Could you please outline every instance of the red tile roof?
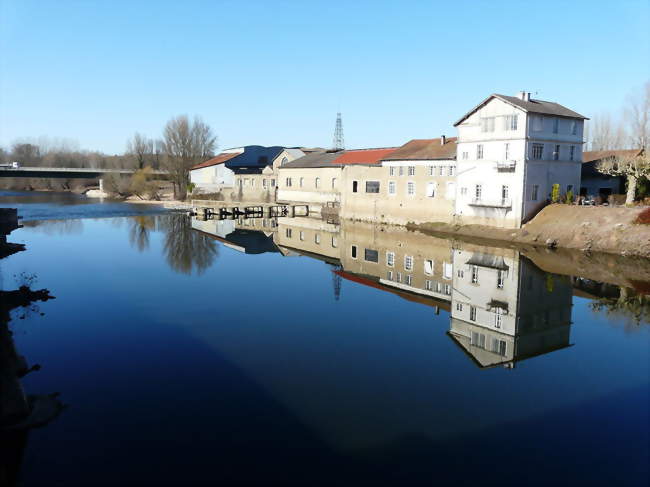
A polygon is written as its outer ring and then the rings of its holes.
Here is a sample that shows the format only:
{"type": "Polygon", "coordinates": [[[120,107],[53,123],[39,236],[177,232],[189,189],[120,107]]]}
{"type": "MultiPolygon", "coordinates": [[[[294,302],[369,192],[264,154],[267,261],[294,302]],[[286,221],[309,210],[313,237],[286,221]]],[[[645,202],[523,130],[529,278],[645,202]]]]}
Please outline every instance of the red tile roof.
{"type": "Polygon", "coordinates": [[[224,163],[233,158],[241,154],[241,152],[236,152],[232,153],[221,153],[213,158],[201,163],[195,165],[191,167],[191,170],[198,169],[224,163]]]}
{"type": "Polygon", "coordinates": [[[583,152],[583,163],[586,163],[599,160],[611,158],[618,158],[635,157],[640,155],[643,153],[642,149],[628,149],[624,150],[614,150],[592,151],[587,151],[583,152]]]}
{"type": "Polygon", "coordinates": [[[346,151],[332,161],[332,164],[339,164],[343,165],[348,164],[377,164],[397,149],[395,148],[384,148],[380,149],[372,149],[350,150],[346,151]]]}

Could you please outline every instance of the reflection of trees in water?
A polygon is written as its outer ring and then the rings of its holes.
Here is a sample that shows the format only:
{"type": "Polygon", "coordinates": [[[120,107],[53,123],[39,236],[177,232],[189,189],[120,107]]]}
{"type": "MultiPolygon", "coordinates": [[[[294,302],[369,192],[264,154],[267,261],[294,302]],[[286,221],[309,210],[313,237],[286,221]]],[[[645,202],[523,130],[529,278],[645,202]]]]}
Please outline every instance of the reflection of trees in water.
{"type": "Polygon", "coordinates": [[[613,324],[622,323],[626,331],[633,331],[639,329],[641,324],[648,324],[650,321],[650,297],[641,293],[637,293],[632,289],[621,287],[620,292],[618,297],[614,297],[602,298],[589,304],[593,312],[604,313],[610,318],[608,322],[613,324]]]}
{"type": "Polygon", "coordinates": [[[66,220],[49,220],[29,221],[21,222],[24,227],[33,229],[47,235],[81,234],[84,228],[83,221],[80,219],[68,219],[66,220]]]}
{"type": "Polygon", "coordinates": [[[218,248],[215,241],[193,230],[191,226],[191,220],[188,216],[181,214],[172,214],[160,218],[158,222],[158,228],[165,232],[164,251],[168,263],[173,270],[186,274],[190,274],[195,270],[200,275],[211,265],[218,254],[218,248]]]}
{"type": "Polygon", "coordinates": [[[156,220],[154,217],[141,215],[141,216],[132,217],[129,221],[129,240],[132,246],[141,252],[149,248],[150,240],[150,232],[156,230],[156,220]]]}

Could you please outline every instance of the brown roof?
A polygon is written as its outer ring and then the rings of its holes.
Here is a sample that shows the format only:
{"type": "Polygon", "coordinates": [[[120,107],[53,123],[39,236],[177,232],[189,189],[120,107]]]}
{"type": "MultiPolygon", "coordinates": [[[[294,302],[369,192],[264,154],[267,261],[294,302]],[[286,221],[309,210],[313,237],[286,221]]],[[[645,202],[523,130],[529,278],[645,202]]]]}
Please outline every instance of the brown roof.
{"type": "Polygon", "coordinates": [[[397,148],[384,148],[380,149],[368,149],[352,150],[346,151],[333,160],[331,164],[378,164],[383,159],[389,156],[397,148]]]}
{"type": "Polygon", "coordinates": [[[452,159],[456,159],[456,137],[451,137],[445,139],[445,144],[443,145],[440,138],[430,139],[415,139],[408,142],[383,159],[384,160],[429,160],[452,159]]]}
{"type": "Polygon", "coordinates": [[[455,123],[454,126],[458,125],[477,110],[489,102],[493,98],[499,99],[511,105],[519,108],[526,112],[570,118],[574,118],[588,120],[588,118],[557,103],[553,102],[535,99],[531,98],[528,102],[515,96],[510,96],[498,94],[492,94],[471,110],[455,123]]]}
{"type": "Polygon", "coordinates": [[[221,153],[213,158],[201,163],[195,165],[191,167],[191,170],[212,166],[227,162],[229,160],[241,154],[241,152],[236,152],[232,153],[221,153]]]}
{"type": "Polygon", "coordinates": [[[611,150],[593,151],[589,151],[583,152],[583,163],[587,163],[615,157],[617,158],[634,157],[641,155],[643,151],[642,149],[629,149],[627,150],[611,150]]]}

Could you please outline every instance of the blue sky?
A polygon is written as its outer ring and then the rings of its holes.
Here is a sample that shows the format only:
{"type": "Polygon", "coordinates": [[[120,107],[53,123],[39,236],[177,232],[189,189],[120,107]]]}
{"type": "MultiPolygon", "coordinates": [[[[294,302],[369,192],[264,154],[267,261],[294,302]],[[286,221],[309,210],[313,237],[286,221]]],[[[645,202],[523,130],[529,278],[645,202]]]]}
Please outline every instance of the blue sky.
{"type": "Polygon", "coordinates": [[[492,92],[511,94],[524,88],[541,98],[556,101],[590,117],[604,111],[618,111],[629,93],[650,79],[650,4],[649,0],[598,2],[456,1],[452,2],[312,1],[56,1],[0,0],[0,145],[6,146],[18,138],[46,136],[75,139],[82,148],[121,154],[127,139],[136,131],[158,138],[167,119],[177,114],[202,115],[219,137],[220,148],[249,144],[331,146],[337,109],[342,111],[346,148],[402,145],[408,139],[455,135],[453,122],[492,92]]]}

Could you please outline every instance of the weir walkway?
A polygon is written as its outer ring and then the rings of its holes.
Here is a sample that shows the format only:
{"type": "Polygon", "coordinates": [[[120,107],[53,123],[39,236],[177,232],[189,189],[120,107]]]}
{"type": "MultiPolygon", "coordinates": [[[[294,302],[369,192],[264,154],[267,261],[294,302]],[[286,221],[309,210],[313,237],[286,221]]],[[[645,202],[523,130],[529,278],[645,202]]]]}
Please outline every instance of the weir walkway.
{"type": "Polygon", "coordinates": [[[193,214],[205,218],[216,218],[222,220],[226,219],[249,218],[293,217],[300,216],[309,216],[309,209],[308,205],[296,205],[272,203],[238,203],[210,200],[192,200],[191,205],[193,214]]]}

